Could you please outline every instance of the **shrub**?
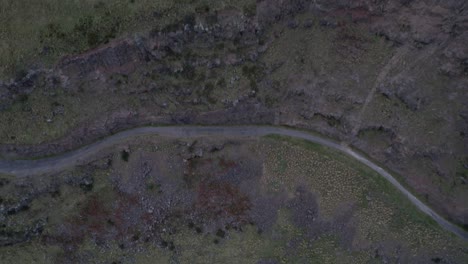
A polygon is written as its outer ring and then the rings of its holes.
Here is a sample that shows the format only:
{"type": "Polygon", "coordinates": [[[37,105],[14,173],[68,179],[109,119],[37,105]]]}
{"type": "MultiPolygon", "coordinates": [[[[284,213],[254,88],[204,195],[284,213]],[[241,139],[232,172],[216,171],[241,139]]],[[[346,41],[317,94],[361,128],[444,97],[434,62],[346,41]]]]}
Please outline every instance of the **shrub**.
{"type": "Polygon", "coordinates": [[[121,152],[121,157],[123,161],[128,162],[130,154],[128,151],[124,150],[121,152]]]}

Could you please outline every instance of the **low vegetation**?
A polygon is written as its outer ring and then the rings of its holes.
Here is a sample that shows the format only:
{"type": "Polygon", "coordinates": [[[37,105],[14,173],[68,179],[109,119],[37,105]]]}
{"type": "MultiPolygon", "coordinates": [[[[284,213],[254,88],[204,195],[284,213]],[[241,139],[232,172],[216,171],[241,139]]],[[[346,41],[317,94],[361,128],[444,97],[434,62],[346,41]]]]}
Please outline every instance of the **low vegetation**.
{"type": "Polygon", "coordinates": [[[462,249],[467,244],[447,233],[417,210],[385,180],[349,158],[324,147],[287,137],[269,136],[256,140],[248,140],[207,138],[170,140],[152,136],[134,139],[124,145],[131,146],[133,158],[127,160],[122,157],[124,146],[114,146],[97,155],[87,166],[71,169],[58,175],[22,180],[3,176],[0,197],[8,197],[1,202],[8,208],[16,206],[28,196],[27,205],[7,215],[5,224],[0,231],[3,241],[9,241],[10,246],[0,248],[2,260],[44,263],[81,262],[94,261],[151,263],[156,259],[162,263],[204,263],[211,262],[234,263],[256,263],[260,261],[278,263],[318,262],[323,263],[354,263],[390,261],[437,263],[441,261],[463,263],[468,257],[462,249]]]}
{"type": "Polygon", "coordinates": [[[2,0],[0,4],[0,25],[0,37],[3,41],[0,45],[0,79],[6,79],[12,77],[18,78],[24,76],[30,67],[49,66],[57,61],[61,56],[80,53],[84,51],[106,43],[115,38],[131,34],[137,34],[152,30],[160,30],[178,21],[182,17],[195,12],[205,12],[227,6],[249,7],[245,10],[252,10],[251,5],[255,1],[220,1],[204,0],[200,1],[180,0],[173,1],[155,0],[95,0],[75,1],[45,0],[41,1],[21,0],[14,1],[2,0]]]}

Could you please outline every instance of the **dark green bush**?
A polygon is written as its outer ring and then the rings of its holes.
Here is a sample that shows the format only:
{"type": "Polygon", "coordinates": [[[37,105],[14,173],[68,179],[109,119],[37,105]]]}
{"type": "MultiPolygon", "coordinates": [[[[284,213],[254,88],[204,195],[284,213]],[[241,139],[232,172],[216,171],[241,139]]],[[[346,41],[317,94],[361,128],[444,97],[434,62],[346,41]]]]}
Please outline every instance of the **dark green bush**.
{"type": "Polygon", "coordinates": [[[124,150],[122,151],[121,152],[121,157],[123,161],[128,162],[130,154],[128,151],[124,150]]]}

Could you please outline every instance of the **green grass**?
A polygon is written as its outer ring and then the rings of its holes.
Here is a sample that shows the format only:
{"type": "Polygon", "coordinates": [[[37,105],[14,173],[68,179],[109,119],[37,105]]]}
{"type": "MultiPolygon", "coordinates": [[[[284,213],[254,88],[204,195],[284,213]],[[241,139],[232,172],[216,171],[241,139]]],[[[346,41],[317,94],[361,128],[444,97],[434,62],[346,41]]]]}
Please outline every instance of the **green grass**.
{"type": "Polygon", "coordinates": [[[1,174],[0,172],[0,179],[7,180],[12,180],[16,177],[15,176],[6,174],[1,174]]]}
{"type": "MultiPolygon", "coordinates": [[[[50,67],[64,55],[77,54],[116,38],[161,30],[208,7],[213,15],[218,9],[231,6],[241,9],[256,1],[251,0],[239,1],[230,0],[220,1],[209,0],[199,1],[182,0],[172,1],[129,0],[77,1],[58,1],[54,0],[36,1],[27,0],[11,1],[1,1],[0,23],[5,26],[0,27],[0,80],[24,76],[29,68],[42,67],[50,67]],[[45,46],[48,52],[42,52],[45,46]]],[[[65,91],[59,87],[50,87],[45,80],[37,80],[35,90],[30,94],[19,99],[0,116],[0,123],[8,123],[10,126],[0,126],[0,141],[5,144],[36,144],[55,140],[62,137],[81,124],[95,120],[107,114],[121,109],[137,111],[142,108],[155,109],[155,114],[160,114],[153,103],[168,104],[167,111],[175,112],[180,107],[185,110],[189,107],[201,112],[223,106],[220,98],[232,101],[248,92],[248,87],[241,89],[248,80],[244,78],[232,84],[228,81],[242,70],[239,65],[231,69],[214,69],[212,76],[205,76],[208,70],[204,68],[193,69],[194,77],[187,73],[141,78],[143,72],[154,65],[148,65],[128,76],[115,74],[109,82],[115,82],[115,90],[109,91],[105,88],[90,82],[79,83],[79,87],[65,91]],[[137,94],[127,94],[126,91],[139,87],[144,87],[157,79],[160,88],[146,95],[144,100],[137,94]],[[193,95],[174,99],[173,91],[185,86],[195,86],[193,95]],[[63,114],[54,115],[54,104],[63,105],[63,114]],[[194,105],[186,105],[195,100],[200,103],[194,105]],[[95,91],[100,92],[97,97],[95,91]],[[180,106],[181,101],[186,102],[180,106]]],[[[219,56],[210,49],[193,49],[188,45],[184,59],[169,56],[167,63],[172,59],[182,63],[199,56],[219,56]]],[[[234,44],[229,41],[223,43],[224,49],[235,48],[234,44]]]]}
{"type": "Polygon", "coordinates": [[[133,3],[128,0],[122,0],[112,1],[108,0],[100,1],[93,0],[77,1],[46,0],[42,1],[26,0],[11,1],[3,0],[0,3],[1,8],[0,23],[2,23],[1,36],[3,42],[0,48],[0,63],[3,67],[0,71],[3,77],[10,76],[26,70],[27,63],[39,58],[46,62],[52,62],[60,56],[69,53],[76,53],[105,42],[123,32],[130,25],[129,21],[135,20],[138,13],[142,12],[149,1],[140,1],[133,3]]]}
{"type": "MultiPolygon", "coordinates": [[[[387,197],[386,199],[398,205],[401,205],[401,213],[411,215],[411,218],[425,224],[427,226],[436,226],[437,224],[433,219],[420,212],[412,203],[391,184],[381,176],[363,164],[355,161],[354,159],[339,151],[305,140],[298,139],[277,135],[269,135],[266,137],[273,139],[285,141],[304,147],[308,149],[322,154],[328,156],[332,155],[334,159],[344,163],[359,171],[359,173],[374,183],[379,186],[379,190],[382,189],[386,190],[387,197]]],[[[354,151],[365,157],[384,169],[388,172],[404,187],[408,190],[421,201],[426,203],[427,199],[425,196],[418,193],[408,184],[403,176],[387,168],[386,165],[370,157],[364,152],[354,149],[354,151]]],[[[453,223],[463,230],[468,231],[468,227],[455,223],[453,223]]],[[[305,132],[312,133],[312,132],[304,130],[305,132]]],[[[333,141],[333,139],[329,138],[328,139],[333,141]]],[[[364,205],[367,202],[363,201],[364,205]]],[[[452,222],[449,218],[448,221],[452,222]]],[[[316,135],[323,136],[318,134],[316,135]]]]}
{"type": "Polygon", "coordinates": [[[395,228],[403,227],[408,220],[410,220],[432,229],[440,229],[437,223],[431,218],[420,211],[402,194],[390,183],[377,173],[372,170],[368,167],[358,162],[354,159],[338,151],[305,140],[292,138],[291,137],[276,135],[268,135],[266,138],[282,141],[316,152],[324,156],[335,160],[357,171],[363,178],[367,187],[368,185],[375,195],[379,195],[384,201],[394,205],[397,209],[397,215],[392,220],[395,225],[395,228]]]}
{"type": "MultiPolygon", "coordinates": [[[[255,263],[260,259],[273,259],[283,263],[368,263],[373,260],[375,247],[385,245],[386,241],[396,241],[404,254],[408,250],[415,254],[422,254],[433,248],[435,254],[442,256],[453,253],[455,258],[464,259],[461,241],[446,235],[444,231],[417,221],[418,214],[404,209],[415,210],[403,197],[379,176],[357,166],[355,161],[316,144],[273,135],[257,141],[248,141],[246,150],[251,156],[241,156],[246,159],[258,159],[259,165],[266,169],[262,177],[282,178],[292,185],[288,189],[293,195],[298,185],[311,190],[319,200],[338,198],[339,203],[345,204],[356,200],[351,196],[374,190],[368,208],[356,207],[351,222],[359,234],[371,229],[374,237],[364,237],[365,246],[361,247],[362,236],[355,235],[357,246],[350,250],[342,244],[341,233],[326,233],[311,241],[305,226],[296,224],[293,218],[294,209],[286,205],[280,207],[272,228],[259,232],[255,225],[245,224],[241,231],[229,227],[219,236],[216,228],[211,230],[201,225],[203,232],[196,232],[199,223],[190,226],[185,218],[170,218],[169,226],[178,232],[161,233],[162,239],[167,242],[166,246],[138,241],[134,247],[121,249],[118,240],[109,242],[103,247],[90,235],[80,244],[75,253],[85,258],[92,257],[95,261],[108,263],[124,258],[134,259],[139,263],[151,263],[157,258],[159,263],[255,263]],[[385,216],[391,218],[390,224],[377,225],[382,207],[391,208],[393,213],[385,216]],[[360,190],[341,197],[339,192],[350,188],[360,190]],[[336,183],[344,182],[345,189],[333,188],[336,183]],[[284,170],[285,180],[276,169],[284,170]],[[323,195],[330,190],[330,196],[323,195]],[[358,189],[360,184],[366,187],[358,189]]],[[[46,194],[34,200],[30,211],[10,218],[11,225],[15,227],[34,224],[28,221],[47,216],[48,222],[44,230],[45,234],[55,234],[65,220],[80,216],[79,212],[89,204],[88,200],[96,198],[110,212],[117,212],[115,201],[123,194],[116,191],[116,183],[120,185],[135,180],[133,175],[140,163],[130,160],[126,162],[121,159],[121,148],[114,148],[112,152],[115,162],[112,169],[95,170],[91,175],[95,180],[93,191],[85,192],[75,185],[64,184],[59,187],[61,195],[53,196],[46,194]],[[115,176],[121,179],[115,182],[115,176]]],[[[34,239],[30,242],[0,249],[0,254],[7,264],[15,260],[22,263],[53,263],[53,256],[60,257],[64,249],[45,244],[39,239],[34,239]]],[[[154,136],[155,141],[138,141],[122,144],[131,147],[133,155],[140,156],[139,151],[147,152],[150,145],[157,145],[160,156],[152,156],[148,161],[162,159],[182,161],[180,144],[186,140],[168,140],[154,136]]],[[[78,178],[87,172],[86,168],[75,168],[60,175],[50,176],[46,179],[33,178],[33,186],[40,182],[51,182],[62,177],[78,178]]],[[[147,195],[153,196],[162,186],[144,180],[142,190],[147,195]]],[[[241,149],[233,146],[222,149],[221,155],[238,155],[241,149]]],[[[162,162],[159,166],[162,174],[175,172],[172,165],[162,162]]],[[[137,228],[129,234],[142,238],[144,234],[137,228]]],[[[99,214],[94,218],[90,218],[88,223],[99,220],[99,214]]],[[[182,177],[182,171],[169,177],[182,177]]],[[[319,204],[320,216],[325,208],[319,204]]],[[[200,138],[200,145],[204,145],[204,140],[200,138]]],[[[205,158],[209,159],[211,154],[207,153],[205,158]]],[[[319,216],[324,222],[328,220],[319,216]]]]}
{"type": "Polygon", "coordinates": [[[73,53],[79,53],[130,33],[134,34],[151,30],[160,30],[182,19],[185,15],[206,10],[211,11],[227,6],[235,6],[242,10],[256,1],[249,0],[238,1],[230,0],[221,1],[207,0],[196,1],[186,0],[177,0],[173,1],[159,0],[83,0],[79,1],[65,0],[18,0],[14,1],[6,0],[0,0],[0,40],[0,79],[15,77],[22,77],[31,66],[48,66],[54,63],[62,56],[73,53]]]}

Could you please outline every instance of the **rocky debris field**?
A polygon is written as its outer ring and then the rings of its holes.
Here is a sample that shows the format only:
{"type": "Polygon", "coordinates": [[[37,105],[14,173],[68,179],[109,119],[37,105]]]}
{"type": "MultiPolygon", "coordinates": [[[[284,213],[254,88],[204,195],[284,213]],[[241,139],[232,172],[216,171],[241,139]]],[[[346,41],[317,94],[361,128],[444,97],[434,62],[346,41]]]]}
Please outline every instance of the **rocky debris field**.
{"type": "MultiPolygon", "coordinates": [[[[402,181],[427,203],[450,220],[466,228],[468,221],[467,198],[468,154],[468,77],[468,26],[466,1],[399,0],[377,1],[344,1],[265,0],[261,1],[241,1],[237,4],[224,5],[181,2],[177,19],[160,19],[157,25],[145,24],[146,31],[130,34],[122,32],[103,41],[91,42],[88,50],[66,55],[50,67],[42,63],[42,55],[32,56],[28,70],[19,72],[15,79],[0,82],[0,153],[4,158],[33,157],[56,154],[92,142],[98,138],[120,130],[145,124],[270,124],[291,126],[316,131],[354,146],[400,175],[402,181]]],[[[58,43],[58,38],[68,40],[68,33],[56,34],[53,27],[44,29],[49,31],[47,43],[58,43]]]]}
{"type": "Polygon", "coordinates": [[[377,175],[328,149],[302,141],[277,136],[258,139],[215,138],[171,139],[146,136],[105,149],[79,166],[57,174],[17,179],[1,174],[0,201],[0,254],[5,263],[95,263],[155,263],[200,263],[214,262],[233,263],[292,263],[316,261],[322,263],[352,262],[361,263],[370,261],[416,263],[464,263],[467,258],[466,243],[448,234],[435,223],[419,212],[397,191],[377,175]]]}

